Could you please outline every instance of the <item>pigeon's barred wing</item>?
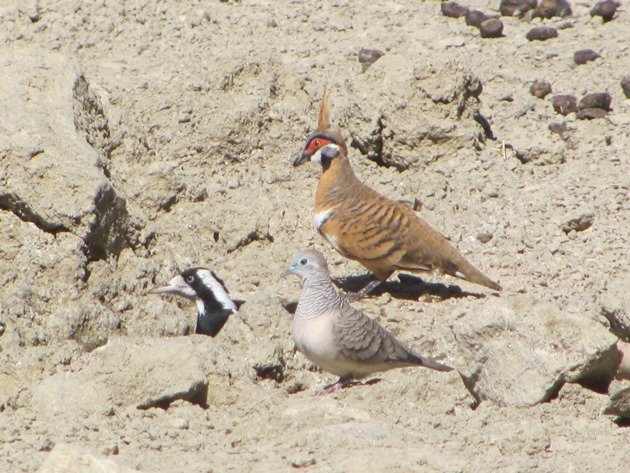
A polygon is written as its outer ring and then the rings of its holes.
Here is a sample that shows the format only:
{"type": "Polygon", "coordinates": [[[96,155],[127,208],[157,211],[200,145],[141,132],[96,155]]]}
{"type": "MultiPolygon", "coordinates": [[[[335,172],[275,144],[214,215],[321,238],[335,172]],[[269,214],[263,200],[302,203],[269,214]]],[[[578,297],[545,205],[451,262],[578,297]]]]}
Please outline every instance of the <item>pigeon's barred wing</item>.
{"type": "Polygon", "coordinates": [[[376,322],[346,302],[339,309],[339,314],[335,321],[335,331],[341,354],[351,360],[365,364],[381,365],[385,364],[403,366],[416,364],[411,353],[387,331],[376,322]]]}

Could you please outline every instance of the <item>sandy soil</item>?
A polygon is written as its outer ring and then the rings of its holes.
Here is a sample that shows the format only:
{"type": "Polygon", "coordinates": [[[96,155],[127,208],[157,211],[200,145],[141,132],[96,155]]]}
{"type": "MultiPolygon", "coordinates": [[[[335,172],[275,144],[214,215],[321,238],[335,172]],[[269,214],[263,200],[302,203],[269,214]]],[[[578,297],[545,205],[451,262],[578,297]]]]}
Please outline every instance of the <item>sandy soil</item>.
{"type": "MultiPolygon", "coordinates": [[[[486,401],[477,406],[458,375],[406,369],[384,373],[378,382],[315,398],[313,391],[334,378],[317,370],[292,348],[287,307],[299,297],[298,282],[277,280],[296,250],[310,245],[324,252],[337,279],[364,274],[362,267],[337,255],[312,229],[312,202],[320,170],[310,165],[294,169],[291,164],[314,125],[324,84],[332,85],[332,116],[350,143],[350,158],[358,176],[386,195],[409,202],[420,199],[424,218],[452,240],[471,261],[505,288],[498,297],[450,297],[442,285],[410,298],[386,292],[356,304],[420,352],[458,363],[456,344],[450,327],[456,310],[478,311],[490,298],[526,295],[566,312],[601,321],[601,298],[627,283],[630,239],[630,104],[619,83],[630,71],[630,15],[624,3],[610,23],[588,15],[594,2],[572,2],[573,16],[542,21],[503,17],[505,37],[485,40],[461,19],[443,17],[438,2],[300,1],[154,1],[82,2],[71,0],[7,1],[0,5],[0,49],[38,57],[59,54],[78,67],[101,105],[108,126],[98,147],[101,170],[127,204],[127,244],[110,255],[85,255],[73,232],[53,234],[0,205],[1,273],[0,463],[1,471],[36,471],[59,443],[82,445],[125,466],[144,471],[467,471],[622,471],[630,461],[630,431],[602,413],[609,397],[568,383],[553,401],[529,407],[500,406],[486,401]],[[186,343],[181,370],[198,354],[195,368],[209,379],[207,408],[180,399],[164,409],[138,410],[133,401],[78,391],[76,404],[46,387],[51,376],[94,376],[101,345],[119,339],[134,346],[149,338],[186,343]],[[190,266],[213,267],[244,306],[216,339],[188,334],[195,321],[194,305],[184,300],[145,295],[148,289],[190,266]],[[579,98],[590,92],[609,92],[613,110],[604,118],[588,121],[555,113],[550,96],[569,93],[579,98]],[[558,38],[530,43],[524,34],[540,23],[560,28],[558,38]],[[386,53],[364,73],[358,60],[360,48],[376,48],[386,53]],[[554,92],[543,100],[532,96],[528,88],[537,79],[550,81],[554,92]],[[602,58],[576,67],[572,53],[588,47],[602,58]],[[580,231],[566,227],[579,219],[590,222],[580,231]],[[260,366],[267,363],[282,374],[270,376],[260,366]],[[550,132],[549,124],[565,124],[563,133],[550,132]],[[67,321],[83,313],[79,329],[67,321]]],[[[455,285],[472,294],[485,291],[454,279],[427,276],[427,281],[455,285]]],[[[498,14],[499,1],[471,1],[467,4],[491,14],[498,14]]],[[[58,197],[62,202],[70,183],[60,182],[58,197]]],[[[616,380],[611,389],[628,385],[616,380]]]]}

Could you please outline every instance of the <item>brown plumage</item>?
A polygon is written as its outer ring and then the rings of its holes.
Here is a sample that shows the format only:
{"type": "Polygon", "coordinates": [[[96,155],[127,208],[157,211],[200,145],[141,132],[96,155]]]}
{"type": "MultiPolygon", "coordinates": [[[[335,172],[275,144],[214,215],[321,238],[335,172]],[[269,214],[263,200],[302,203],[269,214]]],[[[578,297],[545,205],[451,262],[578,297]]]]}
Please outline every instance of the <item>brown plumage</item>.
{"type": "MultiPolygon", "coordinates": [[[[322,171],[315,197],[315,223],[320,234],[343,256],[358,261],[375,275],[382,283],[396,270],[416,272],[436,270],[496,290],[501,290],[501,286],[483,274],[465,259],[457,249],[441,234],[432,228],[406,206],[381,195],[358,180],[351,167],[347,154],[347,147],[341,135],[330,123],[327,88],[321,104],[317,129],[310,135],[303,152],[293,163],[297,166],[309,160],[321,163],[322,171]]],[[[371,283],[360,292],[365,295],[380,283],[371,283]]]]}

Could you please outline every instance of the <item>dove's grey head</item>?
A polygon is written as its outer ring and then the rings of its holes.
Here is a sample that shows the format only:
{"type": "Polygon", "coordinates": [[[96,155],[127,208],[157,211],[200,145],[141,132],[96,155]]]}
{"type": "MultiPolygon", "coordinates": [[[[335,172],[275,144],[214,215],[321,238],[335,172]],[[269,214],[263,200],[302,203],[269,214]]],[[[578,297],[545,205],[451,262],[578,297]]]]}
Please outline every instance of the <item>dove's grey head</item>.
{"type": "Polygon", "coordinates": [[[329,273],[326,261],[324,257],[319,251],[312,249],[305,249],[297,253],[293,258],[288,268],[282,273],[281,277],[286,277],[290,275],[296,275],[303,281],[317,277],[322,277],[329,278],[329,273]]]}

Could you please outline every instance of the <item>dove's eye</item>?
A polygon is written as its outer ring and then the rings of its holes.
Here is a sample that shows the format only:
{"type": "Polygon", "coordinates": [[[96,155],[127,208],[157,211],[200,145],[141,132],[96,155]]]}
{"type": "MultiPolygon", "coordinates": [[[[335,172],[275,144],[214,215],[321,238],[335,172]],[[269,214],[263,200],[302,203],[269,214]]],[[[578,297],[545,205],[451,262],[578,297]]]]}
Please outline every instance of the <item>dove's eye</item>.
{"type": "Polygon", "coordinates": [[[302,265],[306,265],[308,261],[306,258],[304,258],[300,260],[299,264],[302,265]]]}

